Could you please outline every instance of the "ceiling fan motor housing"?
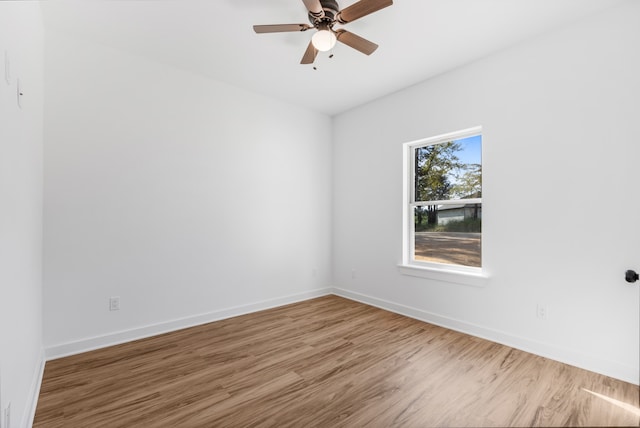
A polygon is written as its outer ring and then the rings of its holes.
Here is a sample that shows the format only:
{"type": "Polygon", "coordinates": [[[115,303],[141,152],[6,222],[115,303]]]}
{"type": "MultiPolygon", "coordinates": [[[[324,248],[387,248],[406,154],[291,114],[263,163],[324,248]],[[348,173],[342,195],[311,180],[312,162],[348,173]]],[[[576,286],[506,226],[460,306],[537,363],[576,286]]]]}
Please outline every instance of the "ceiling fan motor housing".
{"type": "Polygon", "coordinates": [[[310,11],[308,15],[310,23],[316,28],[321,27],[327,27],[331,28],[334,24],[339,11],[339,6],[336,0],[320,0],[320,2],[324,12],[324,16],[322,17],[314,16],[310,11]]]}

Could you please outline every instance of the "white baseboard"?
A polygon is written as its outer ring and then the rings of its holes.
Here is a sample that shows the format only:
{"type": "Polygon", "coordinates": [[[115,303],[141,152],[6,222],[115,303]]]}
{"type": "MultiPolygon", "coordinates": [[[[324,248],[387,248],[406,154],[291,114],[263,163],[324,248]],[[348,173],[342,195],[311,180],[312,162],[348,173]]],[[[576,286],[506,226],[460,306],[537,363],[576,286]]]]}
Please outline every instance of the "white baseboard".
{"type": "MultiPolygon", "coordinates": [[[[632,367],[586,355],[572,350],[518,336],[429,312],[401,304],[340,288],[324,288],[281,297],[174,320],[53,346],[45,348],[46,360],[50,360],[93,350],[220,320],[331,294],[343,297],[436,325],[495,342],[527,352],[638,385],[640,377],[639,367],[632,367]]],[[[33,408],[34,413],[37,400],[36,393],[33,408]]]]}
{"type": "Polygon", "coordinates": [[[30,388],[28,397],[29,401],[26,406],[23,414],[21,426],[24,427],[32,427],[35,416],[40,390],[42,383],[45,365],[45,352],[43,348],[40,353],[39,359],[35,369],[30,388]]]}
{"type": "Polygon", "coordinates": [[[382,299],[339,288],[333,288],[333,294],[416,319],[429,323],[495,342],[530,353],[614,378],[637,385],[639,384],[640,374],[639,368],[623,365],[619,363],[600,359],[567,349],[517,336],[500,331],[473,324],[382,299]]]}
{"type": "Polygon", "coordinates": [[[136,340],[187,328],[237,316],[281,306],[331,294],[331,288],[323,288],[248,304],[219,310],[208,313],[173,320],[131,329],[52,346],[46,348],[46,359],[51,360],[136,340]]]}

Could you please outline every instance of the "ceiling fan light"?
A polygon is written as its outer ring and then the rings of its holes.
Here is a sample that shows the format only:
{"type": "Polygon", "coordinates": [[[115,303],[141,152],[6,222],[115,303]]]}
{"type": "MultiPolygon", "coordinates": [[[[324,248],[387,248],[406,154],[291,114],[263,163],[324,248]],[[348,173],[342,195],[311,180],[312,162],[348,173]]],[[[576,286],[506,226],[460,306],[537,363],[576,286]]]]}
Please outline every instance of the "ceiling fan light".
{"type": "Polygon", "coordinates": [[[335,46],[336,42],[336,35],[332,31],[328,30],[318,30],[312,37],[312,44],[317,50],[322,52],[331,50],[335,46]]]}

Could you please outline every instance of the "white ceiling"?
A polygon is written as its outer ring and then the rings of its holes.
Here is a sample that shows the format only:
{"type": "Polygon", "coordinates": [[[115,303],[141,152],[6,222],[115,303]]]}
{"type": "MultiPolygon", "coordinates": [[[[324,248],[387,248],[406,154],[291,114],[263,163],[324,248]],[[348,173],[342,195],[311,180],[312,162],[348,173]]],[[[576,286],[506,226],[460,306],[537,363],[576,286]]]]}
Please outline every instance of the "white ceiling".
{"type": "MultiPolygon", "coordinates": [[[[50,0],[42,3],[45,29],[65,32],[138,54],[250,90],[274,97],[330,115],[334,115],[374,99],[414,84],[530,38],[620,3],[625,0],[396,0],[392,6],[349,24],[345,28],[380,45],[370,57],[339,43],[333,51],[334,58],[320,52],[315,64],[318,70],[299,64],[313,31],[290,33],[254,34],[252,24],[307,23],[306,9],[300,0],[50,0]]],[[[342,0],[341,8],[352,5],[356,0],[342,0]]]]}

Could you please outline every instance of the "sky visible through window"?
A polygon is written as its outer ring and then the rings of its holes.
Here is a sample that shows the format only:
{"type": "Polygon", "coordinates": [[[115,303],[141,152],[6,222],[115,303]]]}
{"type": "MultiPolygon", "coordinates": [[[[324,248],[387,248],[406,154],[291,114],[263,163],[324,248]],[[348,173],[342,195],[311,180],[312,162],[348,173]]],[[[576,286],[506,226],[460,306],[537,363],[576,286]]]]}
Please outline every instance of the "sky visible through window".
{"type": "Polygon", "coordinates": [[[462,163],[469,164],[481,164],[481,155],[482,139],[481,135],[478,135],[469,137],[463,139],[455,140],[455,142],[461,145],[462,150],[456,153],[462,163]]]}
{"type": "MultiPolygon", "coordinates": [[[[460,163],[468,165],[482,165],[482,136],[480,135],[473,136],[455,140],[453,142],[459,145],[460,149],[456,151],[456,155],[460,163]]],[[[448,176],[452,185],[456,186],[459,182],[458,175],[463,171],[457,170],[459,171],[453,171],[448,176]]],[[[453,197],[450,199],[458,199],[459,197],[453,197]]]]}

